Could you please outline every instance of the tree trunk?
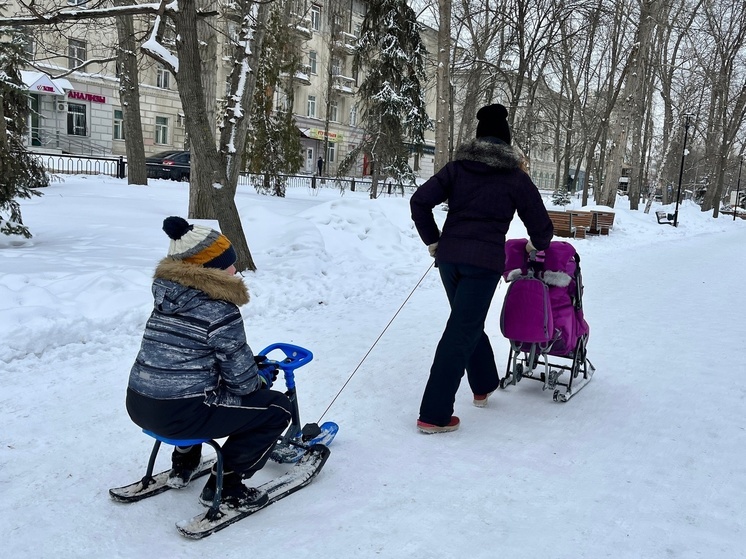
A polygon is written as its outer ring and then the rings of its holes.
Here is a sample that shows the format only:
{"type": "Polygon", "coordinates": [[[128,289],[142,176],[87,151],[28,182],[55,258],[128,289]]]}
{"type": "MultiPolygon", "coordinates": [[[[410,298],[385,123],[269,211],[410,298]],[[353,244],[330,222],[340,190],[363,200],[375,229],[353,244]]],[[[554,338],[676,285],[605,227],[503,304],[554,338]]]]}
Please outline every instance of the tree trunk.
{"type": "MultiPolygon", "coordinates": [[[[199,39],[199,54],[201,62],[201,70],[199,75],[204,93],[205,103],[204,111],[208,121],[212,126],[213,142],[215,143],[216,112],[217,74],[217,66],[220,60],[217,51],[217,38],[215,28],[215,18],[199,18],[197,22],[197,35],[199,39]]],[[[218,216],[213,208],[211,193],[208,189],[200,189],[195,181],[190,181],[189,216],[193,218],[214,219],[218,216]]],[[[208,0],[196,0],[195,5],[197,10],[210,8],[215,3],[208,0]]],[[[200,174],[200,160],[192,155],[192,177],[200,174]]]]}
{"type": "MultiPolygon", "coordinates": [[[[140,111],[139,75],[137,63],[137,47],[134,36],[133,16],[119,16],[115,18],[119,45],[118,60],[120,71],[119,93],[123,116],[123,122],[126,154],[127,158],[127,169],[128,185],[147,185],[147,169],[145,160],[144,143],[140,111]]],[[[113,5],[122,6],[129,4],[124,0],[115,0],[113,5]]]]}
{"type": "Polygon", "coordinates": [[[451,102],[450,63],[451,39],[450,33],[451,25],[451,0],[438,0],[439,12],[438,45],[438,50],[436,74],[436,113],[434,169],[436,173],[449,161],[450,155],[449,149],[451,102]]]}
{"type": "Polygon", "coordinates": [[[179,10],[173,15],[181,41],[177,41],[177,49],[179,60],[179,67],[177,77],[182,104],[186,116],[185,120],[186,130],[190,137],[193,169],[191,180],[194,187],[210,197],[215,214],[219,222],[221,231],[230,239],[238,257],[236,267],[240,270],[255,270],[256,268],[250,253],[233,198],[236,190],[228,188],[226,167],[221,165],[221,158],[216,148],[215,135],[215,123],[210,121],[206,112],[205,94],[199,76],[202,69],[199,53],[196,8],[194,0],[182,0],[179,4],[179,10]]]}

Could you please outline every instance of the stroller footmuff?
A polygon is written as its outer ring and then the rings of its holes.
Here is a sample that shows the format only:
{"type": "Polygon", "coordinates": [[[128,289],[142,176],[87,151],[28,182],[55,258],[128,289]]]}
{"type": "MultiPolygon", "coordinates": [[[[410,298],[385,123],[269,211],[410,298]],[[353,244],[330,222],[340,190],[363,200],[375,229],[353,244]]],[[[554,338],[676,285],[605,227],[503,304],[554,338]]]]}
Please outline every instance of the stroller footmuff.
{"type": "Polygon", "coordinates": [[[501,332],[511,342],[506,375],[500,382],[500,389],[515,384],[524,378],[543,382],[543,390],[552,390],[554,401],[565,402],[584,387],[591,379],[595,369],[587,357],[586,351],[589,334],[589,327],[583,316],[582,296],[583,288],[578,255],[573,246],[567,242],[555,241],[543,252],[527,254],[525,250],[527,239],[513,239],[506,242],[506,261],[504,277],[510,285],[506,294],[501,315],[501,332]]]}

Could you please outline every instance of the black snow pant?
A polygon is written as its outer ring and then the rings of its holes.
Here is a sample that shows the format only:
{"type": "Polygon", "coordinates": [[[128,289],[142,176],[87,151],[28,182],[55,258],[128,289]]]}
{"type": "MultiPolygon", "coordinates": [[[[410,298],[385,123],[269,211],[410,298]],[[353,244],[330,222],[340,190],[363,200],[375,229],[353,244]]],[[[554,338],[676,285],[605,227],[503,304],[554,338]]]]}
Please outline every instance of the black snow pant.
{"type": "Polygon", "coordinates": [[[498,388],[499,378],[492,348],[484,329],[485,322],[501,273],[470,265],[449,263],[438,261],[438,268],[451,308],[451,313],[437,347],[420,408],[420,420],[427,423],[443,426],[449,423],[454,410],[455,396],[465,370],[473,394],[487,394],[498,388]]]}
{"type": "Polygon", "coordinates": [[[274,445],[291,422],[290,401],[283,393],[264,388],[240,397],[240,402],[233,405],[206,405],[203,397],[175,400],[160,400],[148,398],[128,389],[127,394],[127,410],[133,421],[140,427],[169,438],[228,438],[222,446],[225,472],[239,472],[244,478],[248,478],[264,466],[274,445]]]}

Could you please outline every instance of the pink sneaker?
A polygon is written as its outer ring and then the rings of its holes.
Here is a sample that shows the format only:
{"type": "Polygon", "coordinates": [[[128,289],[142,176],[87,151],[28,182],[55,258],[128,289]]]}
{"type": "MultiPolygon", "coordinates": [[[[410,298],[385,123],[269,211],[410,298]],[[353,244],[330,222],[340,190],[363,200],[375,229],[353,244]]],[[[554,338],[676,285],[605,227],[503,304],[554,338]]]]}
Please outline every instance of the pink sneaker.
{"type": "Polygon", "coordinates": [[[443,426],[436,425],[427,423],[419,420],[417,422],[417,428],[423,433],[428,434],[432,434],[449,432],[457,430],[459,427],[460,421],[458,417],[452,416],[450,421],[447,425],[443,426]]]}
{"type": "Polygon", "coordinates": [[[479,394],[481,395],[475,394],[473,396],[473,405],[481,408],[486,407],[488,403],[489,396],[493,394],[493,391],[487,394],[479,394]]]}

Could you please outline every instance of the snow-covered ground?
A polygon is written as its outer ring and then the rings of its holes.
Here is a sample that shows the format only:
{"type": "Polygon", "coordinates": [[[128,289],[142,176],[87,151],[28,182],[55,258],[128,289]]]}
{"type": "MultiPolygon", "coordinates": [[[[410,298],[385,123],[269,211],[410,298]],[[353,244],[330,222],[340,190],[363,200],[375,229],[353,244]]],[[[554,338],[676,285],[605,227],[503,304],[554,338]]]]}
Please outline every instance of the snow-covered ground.
{"type": "MultiPolygon", "coordinates": [[[[108,488],[134,481],[143,475],[152,443],[129,419],[123,405],[127,378],[151,304],[150,283],[155,263],[166,254],[168,240],[160,227],[165,216],[187,214],[187,186],[164,180],[139,188],[108,177],[66,177],[23,205],[23,218],[35,236],[29,242],[0,237],[0,555],[10,558],[200,558],[204,557],[383,558],[745,558],[746,450],[743,279],[746,275],[746,220],[713,219],[688,202],[681,207],[679,228],[656,224],[655,215],[625,210],[626,199],[617,203],[615,226],[610,236],[573,241],[582,258],[586,316],[591,327],[589,356],[598,370],[589,386],[568,404],[555,404],[539,383],[527,381],[494,395],[486,409],[474,408],[465,382],[455,402],[462,429],[447,435],[424,436],[414,426],[432,355],[447,316],[447,303],[437,274],[409,219],[408,199],[390,197],[372,201],[363,193],[290,190],[285,200],[241,190],[236,199],[258,271],[245,277],[253,299],[243,310],[249,341],[256,351],[277,340],[311,348],[316,359],[297,373],[302,421],[334,420],[341,426],[325,469],[310,487],[203,541],[188,541],[177,533],[173,523],[201,511],[197,499],[202,482],[129,506],[109,501],[108,488]]],[[[487,325],[502,371],[509,352],[498,323],[505,286],[500,285],[487,325]]],[[[276,475],[283,467],[269,463],[262,476],[276,475]]],[[[520,222],[514,222],[510,237],[525,236],[520,222]]],[[[168,466],[168,452],[162,452],[159,468],[168,466]]]]}

